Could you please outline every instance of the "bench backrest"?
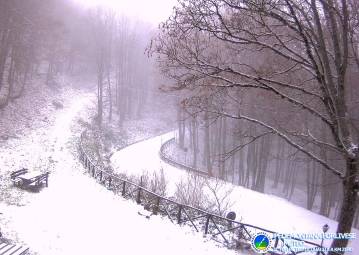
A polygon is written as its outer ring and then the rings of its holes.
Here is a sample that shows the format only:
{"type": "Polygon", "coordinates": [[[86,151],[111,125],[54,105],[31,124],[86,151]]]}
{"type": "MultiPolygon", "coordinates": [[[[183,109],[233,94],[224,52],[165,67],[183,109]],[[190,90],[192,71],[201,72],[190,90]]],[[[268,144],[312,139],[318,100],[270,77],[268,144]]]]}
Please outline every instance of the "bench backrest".
{"type": "Polygon", "coordinates": [[[41,181],[47,178],[48,178],[49,172],[45,172],[47,173],[44,173],[35,177],[31,178],[29,183],[32,183],[37,181],[41,181]]]}
{"type": "Polygon", "coordinates": [[[23,168],[23,169],[16,171],[15,171],[10,174],[10,178],[13,179],[28,172],[28,169],[23,168]]]}

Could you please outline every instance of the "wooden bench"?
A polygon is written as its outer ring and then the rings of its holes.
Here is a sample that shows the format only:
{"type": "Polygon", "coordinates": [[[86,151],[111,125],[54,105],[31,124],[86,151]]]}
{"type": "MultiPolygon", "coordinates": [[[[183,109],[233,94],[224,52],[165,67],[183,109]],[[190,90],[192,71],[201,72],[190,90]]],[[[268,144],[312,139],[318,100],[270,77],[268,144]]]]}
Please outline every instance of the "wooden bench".
{"type": "Polygon", "coordinates": [[[20,245],[8,244],[10,243],[5,242],[0,239],[0,255],[23,255],[28,254],[29,248],[25,247],[24,247],[20,245]]]}
{"type": "Polygon", "coordinates": [[[10,176],[11,179],[15,187],[16,186],[24,189],[35,190],[39,190],[40,188],[44,186],[48,187],[48,180],[49,172],[44,173],[37,171],[31,171],[31,172],[27,169],[23,168],[23,169],[16,171],[12,172],[10,176]]]}

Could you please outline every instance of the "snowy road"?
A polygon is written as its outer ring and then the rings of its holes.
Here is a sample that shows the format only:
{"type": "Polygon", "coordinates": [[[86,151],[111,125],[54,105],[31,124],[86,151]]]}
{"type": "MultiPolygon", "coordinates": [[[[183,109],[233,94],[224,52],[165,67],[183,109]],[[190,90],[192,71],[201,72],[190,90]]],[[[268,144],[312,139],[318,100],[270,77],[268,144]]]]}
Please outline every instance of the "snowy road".
{"type": "MultiPolygon", "coordinates": [[[[271,195],[264,194],[241,187],[228,184],[227,186],[234,189],[231,195],[231,200],[235,203],[231,209],[235,211],[239,217],[237,218],[242,218],[242,222],[258,226],[281,233],[321,233],[322,226],[327,223],[330,227],[330,232],[335,233],[337,223],[329,218],[322,216],[291,203],[284,199],[271,195]]],[[[159,171],[162,167],[169,182],[169,195],[173,195],[176,185],[181,178],[186,178],[186,172],[178,169],[162,161],[159,155],[161,144],[170,139],[174,136],[174,131],[166,134],[135,144],[117,152],[112,156],[111,161],[115,170],[121,172],[131,175],[132,174],[140,175],[144,172],[150,172],[159,171]]],[[[353,240],[350,244],[354,251],[359,251],[359,230],[354,230],[358,238],[353,240]]],[[[332,240],[325,240],[324,244],[329,247],[332,240]]],[[[321,240],[307,240],[320,244],[321,240]]]]}
{"type": "Polygon", "coordinates": [[[21,161],[11,165],[14,169],[24,163],[30,166],[47,166],[52,169],[49,181],[49,187],[44,189],[39,193],[30,194],[8,186],[8,194],[18,193],[22,196],[15,196],[13,201],[0,201],[0,223],[4,236],[29,246],[33,254],[45,255],[114,254],[155,254],[159,255],[176,254],[224,254],[234,254],[234,252],[216,246],[212,241],[206,242],[200,234],[194,234],[191,229],[175,225],[155,215],[149,220],[136,214],[141,208],[132,202],[117,197],[90,178],[83,174],[84,170],[76,157],[76,141],[81,128],[77,121],[77,117],[87,118],[88,107],[92,105],[93,95],[73,95],[69,98],[77,98],[68,103],[63,110],[59,111],[54,124],[30,134],[26,139],[22,139],[8,151],[11,155],[5,155],[6,151],[1,152],[7,159],[2,167],[10,168],[11,157],[13,161],[21,161]]]}

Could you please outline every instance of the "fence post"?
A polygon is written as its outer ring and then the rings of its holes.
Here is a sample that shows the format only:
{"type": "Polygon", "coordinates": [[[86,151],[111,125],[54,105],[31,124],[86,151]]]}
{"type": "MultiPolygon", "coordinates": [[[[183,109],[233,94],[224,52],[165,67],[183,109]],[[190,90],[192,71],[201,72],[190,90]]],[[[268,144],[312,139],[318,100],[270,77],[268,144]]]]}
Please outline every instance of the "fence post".
{"type": "Polygon", "coordinates": [[[208,233],[209,223],[211,216],[212,215],[208,214],[207,217],[205,225],[205,235],[209,234],[208,233]]]}
{"type": "Polygon", "coordinates": [[[47,172],[46,175],[46,187],[48,187],[48,182],[49,172],[47,172]]]}
{"type": "Polygon", "coordinates": [[[154,212],[153,210],[154,215],[157,215],[158,214],[160,201],[160,197],[157,197],[155,206],[154,207],[154,212]]]}
{"type": "Polygon", "coordinates": [[[113,178],[109,177],[108,182],[109,189],[111,189],[112,183],[112,179],[113,178]]]}
{"type": "Polygon", "coordinates": [[[141,193],[142,181],[142,177],[141,175],[139,187],[137,195],[136,201],[139,205],[141,202],[141,193]]]}
{"type": "Polygon", "coordinates": [[[278,245],[279,240],[278,235],[275,239],[274,248],[276,249],[278,245]]]}
{"type": "Polygon", "coordinates": [[[100,170],[100,181],[102,184],[103,176],[103,172],[104,171],[100,170]]]}
{"type": "Polygon", "coordinates": [[[125,196],[126,182],[127,181],[123,181],[122,194],[123,198],[125,196]]]}
{"type": "Polygon", "coordinates": [[[178,224],[181,224],[181,218],[182,210],[182,206],[180,203],[179,208],[179,210],[177,216],[177,220],[178,224]]]}

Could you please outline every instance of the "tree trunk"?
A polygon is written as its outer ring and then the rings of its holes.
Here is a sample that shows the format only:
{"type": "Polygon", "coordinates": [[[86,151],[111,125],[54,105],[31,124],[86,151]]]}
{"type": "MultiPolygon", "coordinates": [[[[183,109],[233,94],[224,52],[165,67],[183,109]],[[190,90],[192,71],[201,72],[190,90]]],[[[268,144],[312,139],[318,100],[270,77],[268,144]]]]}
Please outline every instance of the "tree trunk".
{"type": "Polygon", "coordinates": [[[112,120],[112,89],[111,82],[110,71],[110,67],[108,67],[107,74],[108,89],[109,105],[109,115],[108,117],[110,123],[112,120]]]}
{"type": "Polygon", "coordinates": [[[193,168],[197,168],[198,149],[198,138],[197,136],[198,132],[198,128],[196,116],[193,116],[191,121],[192,131],[192,142],[193,156],[193,160],[192,164],[193,168]]]}
{"type": "Polygon", "coordinates": [[[227,176],[226,169],[226,144],[227,128],[227,124],[226,117],[223,117],[222,120],[222,136],[221,134],[222,140],[222,145],[220,149],[220,178],[224,180],[226,180],[227,176]]]}
{"type": "Polygon", "coordinates": [[[212,170],[211,157],[210,137],[210,129],[209,124],[210,126],[209,119],[209,115],[207,111],[205,111],[205,135],[204,139],[205,139],[204,143],[205,149],[204,147],[204,152],[205,162],[209,176],[213,176],[212,170]]]}
{"type": "MultiPolygon", "coordinates": [[[[346,158],[347,172],[347,179],[343,183],[344,197],[342,201],[342,205],[340,211],[337,230],[336,233],[350,233],[351,231],[353,221],[358,201],[358,190],[359,190],[357,177],[358,173],[358,165],[359,158],[357,154],[355,158],[346,158]]],[[[335,239],[332,243],[331,248],[339,247],[347,247],[348,243],[348,239],[335,239]]],[[[333,252],[329,252],[328,255],[337,255],[333,252]]],[[[343,252],[338,254],[345,254],[343,252]]]]}
{"type": "Polygon", "coordinates": [[[315,162],[307,160],[307,174],[306,178],[307,194],[307,208],[308,210],[312,210],[315,200],[315,198],[317,194],[317,182],[318,184],[317,178],[317,174],[318,168],[317,170],[317,165],[315,162]]]}
{"type": "Polygon", "coordinates": [[[246,186],[245,173],[244,162],[245,154],[244,156],[245,150],[244,148],[239,151],[238,164],[238,185],[245,186],[246,186]]]}
{"type": "Polygon", "coordinates": [[[283,158],[284,148],[282,140],[283,139],[277,138],[277,146],[278,144],[277,150],[276,165],[275,170],[275,174],[272,188],[278,188],[279,181],[281,176],[281,172],[283,163],[283,158]]]}
{"type": "Polygon", "coordinates": [[[98,107],[97,117],[98,125],[100,126],[102,125],[103,111],[103,56],[101,55],[100,63],[98,63],[98,87],[98,91],[97,95],[98,103],[97,107],[98,107]]]}

